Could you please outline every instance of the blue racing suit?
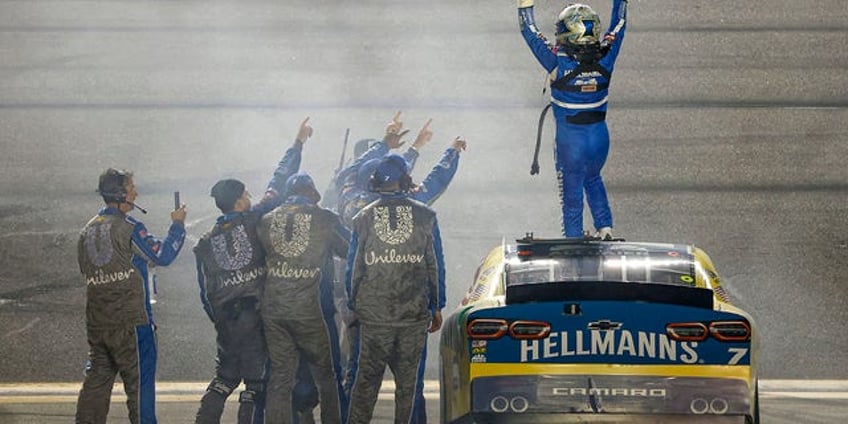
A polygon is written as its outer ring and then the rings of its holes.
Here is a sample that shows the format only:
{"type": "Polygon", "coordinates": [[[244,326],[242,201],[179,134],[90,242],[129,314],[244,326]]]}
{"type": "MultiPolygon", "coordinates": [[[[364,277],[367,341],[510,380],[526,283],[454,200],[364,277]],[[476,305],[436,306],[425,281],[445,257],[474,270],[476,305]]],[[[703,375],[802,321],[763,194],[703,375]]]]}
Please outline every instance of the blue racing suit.
{"type": "Polygon", "coordinates": [[[556,121],[556,143],[555,154],[558,183],[561,189],[562,220],[563,232],[566,237],[581,237],[583,233],[583,192],[585,192],[595,228],[612,227],[613,221],[605,187],[601,175],[609,150],[609,132],[605,121],[609,86],[615,62],[623,40],[626,26],[626,0],[614,0],[610,27],[607,33],[615,37],[601,48],[607,52],[595,63],[582,63],[565,53],[560,46],[552,48],[535,24],[533,7],[518,8],[521,33],[532,52],[544,69],[550,73],[551,83],[551,103],[556,121]]]}

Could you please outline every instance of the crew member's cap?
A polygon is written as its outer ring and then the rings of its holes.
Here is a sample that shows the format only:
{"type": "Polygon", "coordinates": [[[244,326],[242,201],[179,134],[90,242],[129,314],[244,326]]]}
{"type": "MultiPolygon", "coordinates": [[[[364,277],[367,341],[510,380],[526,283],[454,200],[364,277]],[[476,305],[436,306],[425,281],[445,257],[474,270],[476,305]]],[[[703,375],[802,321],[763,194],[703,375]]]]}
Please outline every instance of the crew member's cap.
{"type": "Polygon", "coordinates": [[[306,172],[299,172],[287,178],[285,191],[286,197],[294,195],[297,195],[305,197],[314,203],[318,203],[320,201],[321,197],[315,186],[313,179],[306,172]]]}
{"type": "Polygon", "coordinates": [[[376,185],[386,185],[401,181],[402,177],[409,175],[409,166],[406,160],[401,155],[395,154],[389,154],[384,157],[377,166],[373,175],[373,180],[376,185]]]}

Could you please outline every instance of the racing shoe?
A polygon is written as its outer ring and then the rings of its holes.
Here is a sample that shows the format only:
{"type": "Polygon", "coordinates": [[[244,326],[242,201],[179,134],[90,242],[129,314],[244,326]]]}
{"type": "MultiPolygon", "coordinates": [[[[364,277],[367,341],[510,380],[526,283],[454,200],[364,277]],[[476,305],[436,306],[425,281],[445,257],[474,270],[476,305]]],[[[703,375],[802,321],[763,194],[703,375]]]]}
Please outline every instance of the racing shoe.
{"type": "Polygon", "coordinates": [[[603,227],[599,229],[598,230],[595,234],[595,238],[596,238],[603,241],[609,241],[613,240],[612,229],[613,228],[606,226],[608,227],[603,227]]]}

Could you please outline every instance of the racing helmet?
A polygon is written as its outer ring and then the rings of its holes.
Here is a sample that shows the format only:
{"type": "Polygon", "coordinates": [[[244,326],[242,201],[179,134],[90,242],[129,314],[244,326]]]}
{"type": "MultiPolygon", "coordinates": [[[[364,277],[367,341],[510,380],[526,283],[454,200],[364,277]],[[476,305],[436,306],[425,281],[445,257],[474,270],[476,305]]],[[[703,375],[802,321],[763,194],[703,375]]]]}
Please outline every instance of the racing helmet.
{"type": "Polygon", "coordinates": [[[589,6],[584,4],[576,3],[568,6],[561,11],[556,20],[556,39],[558,44],[563,45],[575,45],[579,46],[596,45],[600,43],[601,35],[601,24],[599,15],[589,6]]]}

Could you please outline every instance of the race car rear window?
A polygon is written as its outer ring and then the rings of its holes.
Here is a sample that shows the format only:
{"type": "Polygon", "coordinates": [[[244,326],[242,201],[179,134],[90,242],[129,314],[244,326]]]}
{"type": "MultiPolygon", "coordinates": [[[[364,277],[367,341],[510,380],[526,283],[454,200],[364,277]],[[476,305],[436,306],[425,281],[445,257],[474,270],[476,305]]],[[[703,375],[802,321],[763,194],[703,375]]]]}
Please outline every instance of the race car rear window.
{"type": "Polygon", "coordinates": [[[512,260],[507,263],[505,269],[507,286],[558,282],[579,281],[627,282],[664,284],[682,286],[695,286],[694,264],[690,256],[670,255],[666,252],[644,252],[638,255],[613,255],[599,254],[596,250],[593,254],[535,258],[520,260],[512,260]]]}

